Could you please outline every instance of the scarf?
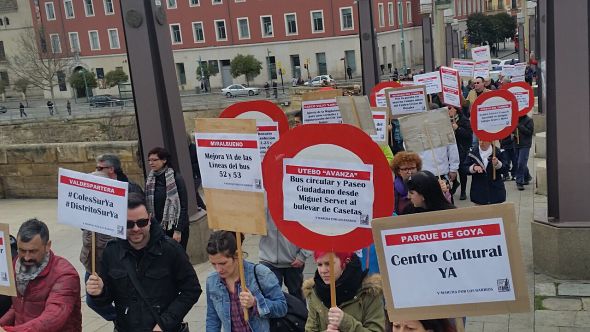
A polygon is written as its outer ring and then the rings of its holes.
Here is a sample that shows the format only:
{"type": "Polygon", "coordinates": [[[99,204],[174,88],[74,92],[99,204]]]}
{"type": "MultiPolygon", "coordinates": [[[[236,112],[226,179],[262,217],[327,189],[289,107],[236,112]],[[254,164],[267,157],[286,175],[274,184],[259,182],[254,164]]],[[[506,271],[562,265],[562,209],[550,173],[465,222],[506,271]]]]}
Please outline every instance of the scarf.
{"type": "Polygon", "coordinates": [[[488,162],[489,164],[489,158],[492,154],[493,150],[493,146],[489,146],[491,147],[486,151],[483,151],[480,146],[479,149],[479,151],[482,161],[484,165],[484,170],[487,170],[488,162]]]}
{"type": "Polygon", "coordinates": [[[166,192],[166,199],[162,219],[160,222],[163,228],[168,231],[174,229],[178,224],[181,209],[180,205],[180,201],[175,181],[174,172],[171,168],[165,167],[158,171],[150,171],[146,181],[146,187],[145,189],[147,209],[152,215],[155,213],[154,206],[154,197],[156,177],[165,172],[166,192]]]}
{"type": "Polygon", "coordinates": [[[27,287],[29,282],[33,280],[45,269],[48,264],[50,256],[49,251],[44,257],[40,265],[27,266],[22,264],[20,258],[16,260],[15,267],[16,286],[19,293],[24,296],[27,287]]]}
{"type": "MultiPolygon", "coordinates": [[[[362,271],[361,262],[357,255],[353,254],[350,262],[346,265],[342,274],[338,280],[336,280],[336,301],[337,306],[354,298],[357,294],[362,285],[362,283],[369,270],[362,271]]],[[[316,294],[320,299],[326,308],[331,308],[330,293],[330,285],[324,283],[317,270],[314,277],[315,286],[314,284],[314,290],[316,294]]]]}

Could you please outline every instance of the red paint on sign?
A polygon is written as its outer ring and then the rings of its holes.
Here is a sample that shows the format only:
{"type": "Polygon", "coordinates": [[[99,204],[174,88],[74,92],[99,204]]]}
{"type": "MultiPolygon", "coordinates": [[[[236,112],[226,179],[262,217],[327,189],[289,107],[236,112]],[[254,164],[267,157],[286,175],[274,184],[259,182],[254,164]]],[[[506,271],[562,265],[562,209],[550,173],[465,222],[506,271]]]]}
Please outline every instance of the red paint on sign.
{"type": "Polygon", "coordinates": [[[119,196],[125,196],[126,189],[101,184],[89,181],[69,177],[61,175],[60,179],[60,183],[73,186],[92,190],[109,194],[119,196]]]}
{"type": "Polygon", "coordinates": [[[501,235],[500,224],[489,224],[485,225],[464,227],[441,229],[437,230],[416,232],[388,235],[385,238],[386,245],[390,246],[421,243],[444,241],[470,238],[474,238],[501,235]]]}
{"type": "Polygon", "coordinates": [[[245,140],[221,140],[201,139],[197,139],[198,147],[215,148],[257,148],[258,146],[257,141],[245,140]]]}

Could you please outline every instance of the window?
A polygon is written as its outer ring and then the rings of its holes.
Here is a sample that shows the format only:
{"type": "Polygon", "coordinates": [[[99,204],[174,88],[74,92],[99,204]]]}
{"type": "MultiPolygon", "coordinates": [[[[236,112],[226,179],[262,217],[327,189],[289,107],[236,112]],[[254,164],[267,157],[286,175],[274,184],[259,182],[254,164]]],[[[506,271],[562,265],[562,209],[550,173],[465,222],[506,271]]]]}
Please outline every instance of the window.
{"type": "Polygon", "coordinates": [[[167,0],[167,8],[170,9],[176,9],[177,7],[177,1],[175,0],[167,0]]]}
{"type": "Polygon", "coordinates": [[[4,46],[3,41],[0,41],[0,61],[4,61],[6,60],[6,56],[4,46]]]}
{"type": "Polygon", "coordinates": [[[286,28],[285,26],[286,34],[289,35],[296,35],[298,34],[297,29],[297,18],[295,13],[287,13],[289,14],[285,14],[285,22],[286,28]]]}
{"type": "Polygon", "coordinates": [[[189,0],[189,6],[191,7],[200,6],[199,0],[189,0]]]}
{"type": "Polygon", "coordinates": [[[262,37],[273,37],[273,33],[272,16],[260,16],[261,24],[262,37]]]}
{"type": "Polygon", "coordinates": [[[113,0],[104,0],[104,5],[105,15],[113,15],[114,13],[114,7],[113,0]]]}
{"type": "Polygon", "coordinates": [[[85,6],[84,5],[85,11],[85,13],[87,17],[94,16],[94,13],[93,0],[84,0],[85,6]]]}
{"type": "Polygon", "coordinates": [[[222,4],[222,0],[212,0],[212,3],[213,5],[222,4]]]}
{"type": "Polygon", "coordinates": [[[323,11],[313,11],[311,12],[312,24],[312,32],[315,33],[320,33],[324,32],[323,11]]]}
{"type": "Polygon", "coordinates": [[[64,0],[64,9],[66,18],[69,19],[75,18],[74,10],[72,0],[64,0]]]}
{"type": "Polygon", "coordinates": [[[10,82],[9,83],[9,79],[8,72],[6,71],[0,71],[0,81],[4,82],[5,86],[8,86],[10,82]]]}
{"type": "Polygon", "coordinates": [[[170,28],[172,44],[181,44],[182,42],[181,29],[180,24],[170,24],[170,28]]]}
{"type": "Polygon", "coordinates": [[[323,53],[316,53],[316,60],[318,68],[318,75],[327,75],[327,69],[326,54],[322,52],[323,53]]]}
{"type": "Polygon", "coordinates": [[[225,21],[226,20],[215,20],[214,23],[215,23],[216,31],[216,39],[219,41],[223,41],[227,40],[225,21]]]}
{"type": "Polygon", "coordinates": [[[47,20],[54,20],[56,19],[54,6],[53,2],[46,2],[45,5],[47,20]]]}
{"type": "Polygon", "coordinates": [[[50,34],[50,38],[51,42],[52,53],[56,54],[61,53],[61,48],[60,39],[58,34],[50,34]]]}
{"type": "Polygon", "coordinates": [[[347,7],[343,8],[340,8],[341,29],[342,30],[353,30],[354,28],[353,18],[352,7],[347,7]]]}
{"type": "Polygon", "coordinates": [[[237,19],[239,34],[239,39],[250,39],[249,22],[248,18],[239,18],[237,19]]]}
{"type": "Polygon", "coordinates": [[[384,27],[385,25],[384,11],[384,7],[383,3],[378,3],[378,11],[379,27],[384,27]]]}
{"type": "Polygon", "coordinates": [[[80,52],[80,48],[79,37],[77,32],[69,32],[69,39],[71,52],[80,52]]]}
{"type": "Polygon", "coordinates": [[[203,23],[201,22],[194,22],[192,23],[193,29],[193,34],[194,42],[197,43],[203,43],[205,40],[204,36],[203,23]]]}
{"type": "Polygon", "coordinates": [[[394,26],[394,7],[392,2],[389,2],[388,5],[388,22],[389,26],[394,26]]]}
{"type": "Polygon", "coordinates": [[[177,81],[179,85],[184,85],[187,83],[186,79],[186,75],[184,63],[176,63],[177,81]]]}
{"type": "Polygon", "coordinates": [[[406,16],[407,23],[412,23],[412,13],[411,2],[406,2],[406,16]]]}
{"type": "Polygon", "coordinates": [[[119,40],[118,29],[114,28],[112,29],[108,29],[109,41],[111,50],[112,49],[120,49],[120,44],[119,40]]]}
{"type": "Polygon", "coordinates": [[[94,30],[88,32],[89,36],[90,46],[91,50],[100,50],[100,43],[99,38],[98,31],[94,30]]]}

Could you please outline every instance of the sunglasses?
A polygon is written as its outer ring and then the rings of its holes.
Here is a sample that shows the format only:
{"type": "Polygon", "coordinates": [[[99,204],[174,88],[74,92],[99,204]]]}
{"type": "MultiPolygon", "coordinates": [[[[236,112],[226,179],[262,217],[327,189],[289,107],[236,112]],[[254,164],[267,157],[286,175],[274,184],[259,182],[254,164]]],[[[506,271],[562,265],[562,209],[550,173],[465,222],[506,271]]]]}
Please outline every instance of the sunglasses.
{"type": "Polygon", "coordinates": [[[104,169],[110,168],[113,166],[96,166],[96,171],[102,171],[104,169]]]}
{"type": "Polygon", "coordinates": [[[145,218],[143,219],[139,219],[135,221],[129,220],[127,220],[127,229],[133,229],[136,224],[138,228],[142,228],[147,226],[149,222],[149,218],[145,218]]]}

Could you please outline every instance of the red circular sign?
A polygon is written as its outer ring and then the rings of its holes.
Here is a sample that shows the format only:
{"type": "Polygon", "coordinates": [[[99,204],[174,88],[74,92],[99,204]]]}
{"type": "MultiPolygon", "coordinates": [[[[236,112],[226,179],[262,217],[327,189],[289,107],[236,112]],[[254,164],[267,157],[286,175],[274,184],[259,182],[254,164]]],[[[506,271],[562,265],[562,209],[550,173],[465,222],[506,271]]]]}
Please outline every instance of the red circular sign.
{"type": "Polygon", "coordinates": [[[349,252],[369,246],[373,241],[372,233],[370,228],[356,228],[345,234],[331,236],[314,232],[297,222],[284,220],[283,169],[283,159],[295,157],[299,152],[309,147],[326,144],[339,146],[353,153],[361,159],[363,163],[373,165],[373,183],[374,189],[373,218],[386,217],[393,215],[394,202],[392,173],[385,157],[378,145],[374,143],[368,135],[358,128],[345,124],[309,124],[294,128],[281,137],[267,152],[262,165],[263,171],[264,185],[267,192],[268,206],[271,214],[277,227],[286,238],[297,246],[307,249],[334,252],[349,252]]]}
{"type": "MultiPolygon", "coordinates": [[[[474,133],[479,140],[490,141],[499,140],[507,137],[513,132],[518,124],[518,104],[514,95],[506,90],[492,90],[494,91],[487,92],[480,95],[471,106],[470,110],[471,118],[471,125],[474,133]],[[494,107],[498,98],[504,100],[504,104],[510,103],[511,107],[510,123],[502,126],[500,130],[493,132],[484,128],[480,129],[478,126],[479,121],[478,120],[481,116],[478,111],[479,106],[485,107],[489,105],[490,108],[494,107]]],[[[494,109],[486,110],[486,111],[490,112],[494,109]]]]}
{"type": "Polygon", "coordinates": [[[272,102],[264,100],[254,100],[256,101],[239,102],[228,107],[222,111],[219,117],[222,118],[235,118],[244,113],[251,112],[259,112],[269,117],[273,121],[278,123],[280,136],[289,130],[289,126],[288,119],[282,109],[272,102]]]}
{"type": "Polygon", "coordinates": [[[376,96],[381,90],[389,88],[398,88],[403,87],[403,85],[397,82],[381,82],[377,84],[371,89],[370,97],[369,95],[370,106],[373,107],[377,107],[376,98],[376,96]]]}
{"type": "Polygon", "coordinates": [[[523,93],[526,92],[528,96],[528,103],[524,108],[519,102],[519,108],[518,115],[521,116],[527,115],[531,111],[534,106],[534,92],[532,88],[528,83],[524,82],[515,82],[511,83],[507,83],[502,85],[501,89],[509,91],[514,94],[518,103],[519,97],[515,94],[519,92],[523,93]]]}

